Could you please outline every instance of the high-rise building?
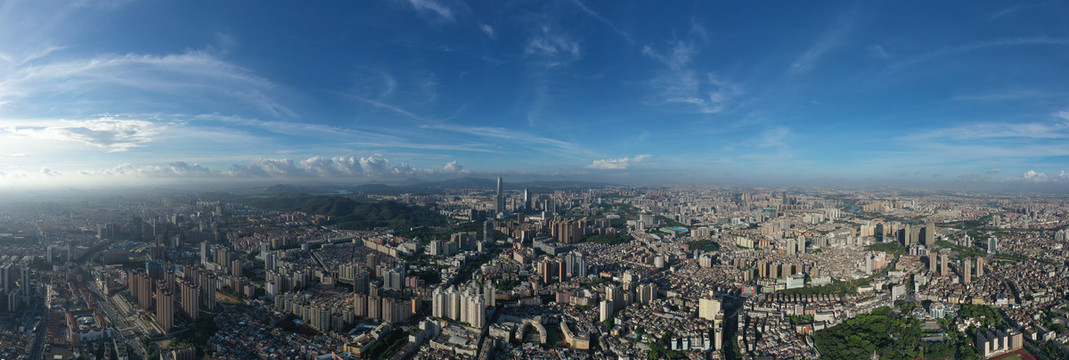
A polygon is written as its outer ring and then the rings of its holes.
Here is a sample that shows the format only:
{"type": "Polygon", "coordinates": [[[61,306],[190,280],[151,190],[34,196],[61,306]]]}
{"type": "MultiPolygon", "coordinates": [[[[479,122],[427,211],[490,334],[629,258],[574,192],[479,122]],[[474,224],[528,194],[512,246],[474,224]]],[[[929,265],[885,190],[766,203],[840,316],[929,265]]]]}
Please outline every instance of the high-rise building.
{"type": "Polygon", "coordinates": [[[559,220],[551,222],[551,236],[558,242],[567,244],[578,243],[582,238],[584,229],[579,226],[580,222],[573,220],[559,220]]]}
{"type": "Polygon", "coordinates": [[[528,189],[524,188],[523,199],[523,204],[524,202],[523,208],[524,212],[529,212],[534,209],[532,209],[531,198],[530,200],[528,189]]]}
{"type": "Polygon", "coordinates": [[[368,302],[367,295],[358,293],[354,295],[354,315],[357,317],[367,317],[368,306],[368,302]]]}
{"type": "Polygon", "coordinates": [[[30,276],[30,269],[26,265],[21,268],[20,288],[24,297],[24,302],[29,302],[29,297],[33,295],[34,292],[30,276]]]}
{"type": "Polygon", "coordinates": [[[15,288],[17,265],[11,263],[7,263],[0,266],[0,289],[5,296],[9,292],[15,288]]]}
{"type": "Polygon", "coordinates": [[[446,317],[447,311],[448,299],[445,293],[441,287],[436,287],[433,291],[431,300],[432,303],[431,316],[437,318],[442,318],[446,317]]]}
{"type": "Polygon", "coordinates": [[[566,266],[567,276],[574,278],[575,277],[587,277],[587,263],[583,254],[578,251],[574,251],[567,254],[565,258],[566,266]]]}
{"type": "Polygon", "coordinates": [[[503,184],[502,177],[498,175],[497,182],[496,194],[495,207],[495,215],[500,214],[505,212],[505,205],[503,193],[503,184]]]}
{"type": "Polygon", "coordinates": [[[936,228],[934,223],[927,223],[924,229],[924,245],[930,247],[934,246],[936,239],[936,228]]]}
{"type": "Polygon", "coordinates": [[[148,274],[141,272],[143,273],[138,273],[137,281],[138,281],[137,299],[142,308],[146,310],[151,309],[153,305],[152,302],[152,295],[154,290],[153,286],[154,282],[146,275],[148,274]]]}
{"type": "Polygon", "coordinates": [[[622,308],[623,303],[622,289],[618,286],[614,284],[610,284],[605,287],[605,299],[611,302],[613,306],[614,311],[622,308]]]}
{"type": "Polygon", "coordinates": [[[652,284],[643,284],[638,286],[636,290],[639,303],[648,304],[657,298],[657,291],[656,287],[652,284]]]}
{"type": "Polygon", "coordinates": [[[483,240],[485,242],[490,242],[494,241],[494,219],[487,219],[483,224],[483,229],[484,233],[483,240]]]}
{"type": "Polygon", "coordinates": [[[484,285],[483,292],[485,306],[493,307],[496,306],[496,289],[491,279],[487,279],[484,285]]]}
{"type": "Polygon", "coordinates": [[[391,323],[395,323],[399,321],[396,315],[398,314],[398,304],[391,298],[383,298],[381,301],[381,314],[383,322],[391,323]]]}
{"type": "Polygon", "coordinates": [[[196,321],[199,316],[199,305],[201,301],[200,288],[186,281],[182,281],[180,284],[181,292],[180,291],[183,314],[184,312],[191,320],[196,321]]]}
{"type": "Polygon", "coordinates": [[[998,240],[995,236],[991,236],[988,238],[987,247],[987,252],[993,254],[997,253],[998,251],[998,240]]]}
{"type": "Polygon", "coordinates": [[[176,284],[176,273],[172,270],[166,270],[164,273],[164,277],[165,289],[172,292],[172,293],[177,291],[176,284]]]}
{"type": "Polygon", "coordinates": [[[921,232],[922,228],[918,226],[919,227],[912,227],[906,226],[909,230],[909,236],[910,240],[907,246],[915,244],[919,244],[921,240],[921,232]]]}
{"type": "Polygon", "coordinates": [[[963,282],[966,283],[970,283],[971,281],[971,266],[972,262],[966,259],[962,259],[962,272],[963,282]]]}
{"type": "Polygon", "coordinates": [[[208,251],[207,242],[205,241],[206,242],[201,242],[200,247],[200,259],[201,265],[206,266],[208,262],[208,251]]]}
{"type": "Polygon", "coordinates": [[[949,276],[950,274],[948,265],[949,263],[949,257],[950,253],[948,249],[943,249],[945,250],[940,251],[940,258],[941,262],[940,267],[940,276],[949,276]]]}
{"type": "Polygon", "coordinates": [[[447,290],[445,295],[446,303],[446,311],[445,313],[446,317],[453,319],[459,319],[461,316],[461,307],[462,309],[461,301],[461,297],[459,292],[457,292],[455,288],[451,287],[447,290]]]}
{"type": "Polygon", "coordinates": [[[231,263],[231,255],[230,250],[226,248],[221,246],[215,246],[213,250],[215,263],[219,265],[221,269],[226,269],[231,263]]]}
{"type": "Polygon", "coordinates": [[[235,277],[242,277],[243,264],[244,265],[241,259],[234,259],[229,263],[231,275],[235,277]]]}
{"type": "Polygon", "coordinates": [[[159,288],[156,293],[156,317],[159,324],[164,330],[166,332],[172,328],[174,324],[173,320],[174,308],[174,298],[173,293],[165,289],[159,288]]]}
{"type": "Polygon", "coordinates": [[[402,262],[395,267],[387,270],[384,274],[384,288],[388,290],[403,291],[404,287],[404,279],[406,276],[406,265],[402,262]]]}
{"type": "Polygon", "coordinates": [[[265,271],[271,271],[275,270],[277,263],[277,256],[273,253],[269,253],[265,256],[264,260],[265,266],[265,271]]]}
{"type": "Polygon", "coordinates": [[[976,260],[976,277],[979,278],[983,276],[984,274],[984,269],[986,265],[986,260],[982,257],[978,257],[976,260]]]}
{"type": "Polygon", "coordinates": [[[605,322],[608,319],[613,317],[614,310],[612,301],[607,300],[602,300],[599,305],[599,321],[605,322]]]}
{"type": "Polygon", "coordinates": [[[720,312],[721,310],[721,301],[710,295],[709,297],[704,297],[699,299],[699,317],[703,319],[713,321],[720,312]]]}
{"type": "Polygon", "coordinates": [[[218,287],[217,278],[213,274],[206,272],[201,274],[200,284],[199,284],[201,292],[203,308],[208,311],[214,311],[216,306],[216,291],[218,287]]]}
{"type": "Polygon", "coordinates": [[[377,319],[382,319],[381,312],[381,299],[377,296],[368,296],[367,299],[368,308],[367,315],[368,318],[377,319]]]}
{"type": "Polygon", "coordinates": [[[379,258],[377,254],[373,253],[366,255],[366,263],[367,267],[371,272],[375,273],[377,268],[378,268],[378,262],[379,258]]]}

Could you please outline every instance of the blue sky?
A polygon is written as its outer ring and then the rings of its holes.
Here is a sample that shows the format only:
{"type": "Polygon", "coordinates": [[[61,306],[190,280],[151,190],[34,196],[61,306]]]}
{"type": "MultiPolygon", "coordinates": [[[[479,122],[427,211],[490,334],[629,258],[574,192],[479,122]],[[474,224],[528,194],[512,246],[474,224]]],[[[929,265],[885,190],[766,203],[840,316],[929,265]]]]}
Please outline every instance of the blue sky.
{"type": "Polygon", "coordinates": [[[774,7],[750,2],[485,1],[469,2],[438,0],[277,2],[99,1],[7,1],[0,3],[0,180],[7,185],[129,183],[193,179],[330,180],[360,182],[505,174],[514,178],[578,179],[623,182],[743,183],[758,182],[926,184],[1069,184],[1069,9],[1057,2],[880,2],[783,2],[774,7]]]}

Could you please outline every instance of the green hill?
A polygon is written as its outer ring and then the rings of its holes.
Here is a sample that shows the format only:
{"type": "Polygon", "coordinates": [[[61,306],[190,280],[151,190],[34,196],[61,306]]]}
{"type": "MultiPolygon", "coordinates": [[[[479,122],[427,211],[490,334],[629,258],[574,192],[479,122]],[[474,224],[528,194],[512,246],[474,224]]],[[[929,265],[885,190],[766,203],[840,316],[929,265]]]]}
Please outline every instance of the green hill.
{"type": "Polygon", "coordinates": [[[369,202],[362,202],[338,196],[315,196],[304,194],[287,194],[269,198],[252,200],[253,205],[266,209],[285,211],[298,211],[314,214],[330,216],[332,223],[343,229],[367,230],[379,227],[388,227],[398,230],[404,230],[420,226],[446,226],[446,218],[431,210],[422,207],[409,205],[393,201],[369,202]]]}

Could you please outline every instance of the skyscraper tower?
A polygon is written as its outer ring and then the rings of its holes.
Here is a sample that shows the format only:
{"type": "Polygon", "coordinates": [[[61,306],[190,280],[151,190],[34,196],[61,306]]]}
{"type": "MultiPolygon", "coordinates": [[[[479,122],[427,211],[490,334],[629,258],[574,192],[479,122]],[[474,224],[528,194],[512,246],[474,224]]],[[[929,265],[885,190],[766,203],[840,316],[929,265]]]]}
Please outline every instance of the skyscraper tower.
{"type": "Polygon", "coordinates": [[[505,209],[505,204],[503,194],[503,185],[502,178],[500,175],[497,179],[496,199],[495,204],[495,215],[497,214],[504,213],[505,209]]]}
{"type": "Polygon", "coordinates": [[[532,210],[531,201],[529,197],[529,194],[528,189],[524,189],[523,198],[523,209],[526,213],[532,210]]]}

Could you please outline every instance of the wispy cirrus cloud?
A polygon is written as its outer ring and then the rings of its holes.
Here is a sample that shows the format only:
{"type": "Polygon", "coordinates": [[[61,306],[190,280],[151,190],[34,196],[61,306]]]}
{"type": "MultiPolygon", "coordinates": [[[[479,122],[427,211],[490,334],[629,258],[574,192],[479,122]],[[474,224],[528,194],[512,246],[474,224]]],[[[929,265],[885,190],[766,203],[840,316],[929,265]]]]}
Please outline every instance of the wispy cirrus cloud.
{"type": "Polygon", "coordinates": [[[652,105],[685,105],[703,114],[714,114],[722,112],[732,106],[733,102],[742,92],[741,87],[733,82],[722,78],[711,72],[700,72],[691,67],[692,58],[698,53],[697,45],[693,42],[685,41],[673,41],[665,51],[658,51],[649,46],[644,47],[642,53],[647,56],[663,64],[664,68],[658,71],[655,77],[648,82],[652,93],[648,102],[652,105]]]}
{"type": "Polygon", "coordinates": [[[390,104],[383,101],[364,97],[359,95],[349,94],[348,97],[368,104],[378,108],[386,110],[409,117],[409,118],[423,122],[430,122],[427,118],[416,114],[396,105],[390,104]]]}
{"type": "Polygon", "coordinates": [[[584,155],[590,155],[591,151],[577,144],[565,141],[497,127],[477,126],[467,126],[443,124],[436,125],[426,125],[421,128],[448,131],[504,141],[511,144],[519,144],[524,145],[535,151],[554,153],[561,156],[573,158],[584,155]]]}
{"type": "MultiPolygon", "coordinates": [[[[888,167],[949,167],[965,169],[967,174],[980,173],[985,178],[1000,179],[1003,172],[1014,172],[1023,167],[1044,166],[1051,158],[1069,156],[1069,120],[1062,118],[1063,114],[1069,117],[1069,113],[1056,112],[1045,121],[1013,122],[978,122],[926,129],[892,139],[897,144],[896,149],[878,152],[867,163],[888,167]],[[1004,167],[1010,164],[1017,165],[1009,170],[1004,167]],[[977,167],[986,166],[987,171],[977,167]]],[[[970,178],[981,178],[977,175],[970,178]]]]}
{"type": "Polygon", "coordinates": [[[532,56],[538,59],[545,66],[549,68],[555,68],[567,65],[577,60],[581,57],[581,47],[578,42],[571,37],[560,30],[547,25],[540,26],[540,31],[530,38],[527,43],[524,52],[525,56],[532,56]]]}
{"type": "Polygon", "coordinates": [[[904,59],[891,65],[890,70],[895,71],[948,56],[980,50],[991,48],[1033,45],[1051,45],[1060,46],[1069,45],[1069,38],[1064,38],[1040,36],[1038,37],[1024,37],[1001,39],[978,42],[962,45],[946,47],[904,59]]]}
{"type": "Polygon", "coordinates": [[[643,154],[630,157],[626,157],[614,159],[605,159],[595,160],[585,168],[599,170],[625,170],[652,157],[648,154],[643,154]]]}
{"type": "Polygon", "coordinates": [[[1018,123],[1000,122],[975,123],[952,127],[931,129],[902,137],[902,141],[917,142],[939,140],[953,140],[957,141],[986,139],[990,140],[1009,139],[1058,139],[1069,138],[1069,120],[1062,117],[1069,117],[1069,112],[1062,111],[1055,115],[1064,121],[1018,123]]]}
{"type": "Polygon", "coordinates": [[[580,8],[583,12],[602,23],[618,34],[631,44],[634,44],[635,42],[629,33],[621,29],[617,26],[605,18],[600,14],[587,6],[580,0],[573,0],[573,3],[580,8]]]}
{"type": "Polygon", "coordinates": [[[242,67],[223,61],[206,52],[188,52],[168,55],[108,54],[85,58],[55,58],[53,50],[34,56],[32,61],[23,59],[0,75],[0,106],[17,102],[47,106],[54,106],[58,94],[66,103],[74,99],[104,104],[114,111],[128,113],[145,111],[136,107],[139,99],[154,106],[158,95],[168,95],[168,107],[204,110],[210,104],[233,106],[239,104],[271,116],[294,117],[295,113],[267,92],[277,88],[274,83],[242,67]],[[117,98],[115,94],[126,94],[117,98]]]}
{"type": "Polygon", "coordinates": [[[1000,9],[996,11],[990,15],[990,19],[992,20],[1018,13],[1022,11],[1031,9],[1040,6],[1040,4],[1019,3],[1012,6],[1006,8],[1000,9]]]}
{"type": "MultiPolygon", "coordinates": [[[[800,75],[805,74],[812,70],[823,57],[830,52],[843,46],[855,26],[857,15],[855,10],[843,15],[838,19],[809,47],[796,59],[791,64],[788,70],[791,75],[800,75]]],[[[877,47],[879,52],[885,53],[882,47],[877,47]]]]}
{"type": "Polygon", "coordinates": [[[450,21],[454,21],[454,13],[453,9],[434,0],[407,0],[416,10],[436,15],[439,19],[450,21]]]}

